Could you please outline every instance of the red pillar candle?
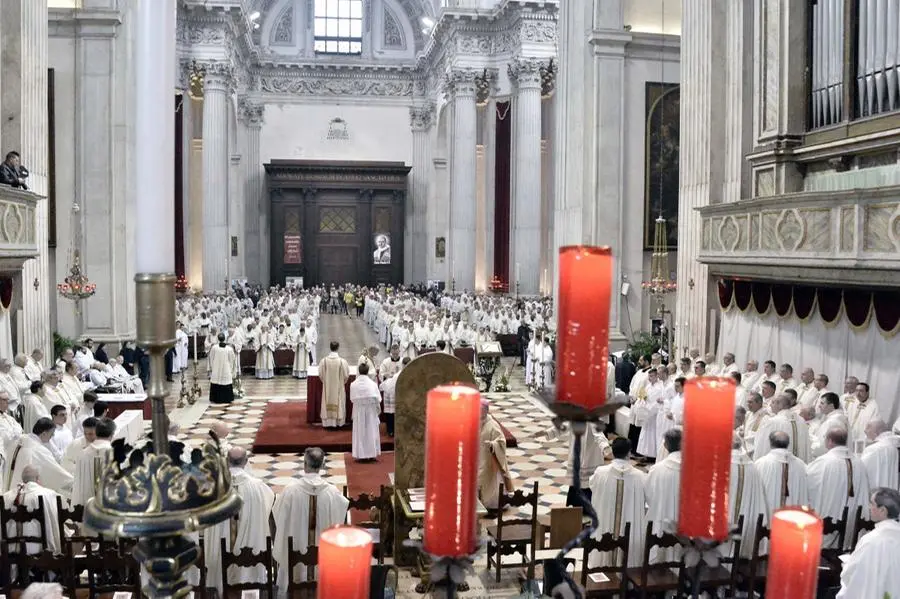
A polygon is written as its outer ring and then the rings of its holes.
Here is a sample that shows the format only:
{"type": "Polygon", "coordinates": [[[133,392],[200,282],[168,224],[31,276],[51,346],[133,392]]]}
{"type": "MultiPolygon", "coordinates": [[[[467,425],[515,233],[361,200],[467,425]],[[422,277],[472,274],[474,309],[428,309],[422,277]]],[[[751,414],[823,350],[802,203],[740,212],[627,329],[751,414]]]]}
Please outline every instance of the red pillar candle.
{"type": "Polygon", "coordinates": [[[770,536],[770,552],[767,581],[765,595],[766,599],[813,599],[816,595],[818,571],[823,533],[823,522],[814,512],[805,508],[785,508],[775,512],[772,517],[770,536]]]}
{"type": "Polygon", "coordinates": [[[731,379],[710,377],[688,380],[684,389],[684,415],[678,533],[683,536],[723,541],[729,534],[728,498],[735,404],[735,385],[731,379]]]}
{"type": "Polygon", "coordinates": [[[428,392],[426,408],[426,444],[424,550],[433,555],[451,557],[471,555],[476,550],[476,509],[481,407],[480,393],[476,390],[465,386],[439,386],[428,392]]]}
{"type": "Polygon", "coordinates": [[[606,401],[607,368],[609,356],[608,344],[613,261],[611,249],[607,247],[569,246],[560,249],[559,262],[559,284],[556,401],[578,405],[589,411],[602,406],[606,401]]]}
{"type": "Polygon", "coordinates": [[[317,590],[317,598],[322,599],[368,599],[370,592],[370,567],[372,558],[373,542],[371,535],[363,529],[347,526],[340,526],[324,530],[319,537],[318,558],[319,572],[317,590]]]}

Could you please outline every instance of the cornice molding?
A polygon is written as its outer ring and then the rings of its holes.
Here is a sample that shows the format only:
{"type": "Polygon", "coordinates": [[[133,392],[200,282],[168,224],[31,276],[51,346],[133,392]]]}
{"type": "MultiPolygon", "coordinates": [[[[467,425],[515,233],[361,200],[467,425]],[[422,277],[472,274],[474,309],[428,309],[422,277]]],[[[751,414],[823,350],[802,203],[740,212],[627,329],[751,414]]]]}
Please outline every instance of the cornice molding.
{"type": "Polygon", "coordinates": [[[122,23],[122,11],[105,9],[66,9],[50,8],[48,12],[48,33],[50,37],[69,38],[113,38],[117,35],[119,27],[122,23]]]}

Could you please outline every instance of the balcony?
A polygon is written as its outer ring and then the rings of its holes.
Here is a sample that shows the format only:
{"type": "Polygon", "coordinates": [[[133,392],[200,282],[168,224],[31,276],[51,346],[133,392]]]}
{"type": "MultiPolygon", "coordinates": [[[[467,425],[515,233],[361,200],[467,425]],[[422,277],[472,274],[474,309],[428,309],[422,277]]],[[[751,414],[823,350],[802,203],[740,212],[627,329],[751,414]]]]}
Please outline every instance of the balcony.
{"type": "Polygon", "coordinates": [[[709,266],[711,274],[759,279],[826,284],[848,284],[883,287],[900,285],[900,186],[824,192],[807,192],[751,199],[699,208],[702,220],[701,247],[698,260],[709,266]]]}
{"type": "Polygon", "coordinates": [[[26,260],[37,257],[39,253],[36,237],[36,206],[43,198],[31,192],[17,189],[4,185],[0,185],[0,268],[7,269],[20,267],[26,260]]]}

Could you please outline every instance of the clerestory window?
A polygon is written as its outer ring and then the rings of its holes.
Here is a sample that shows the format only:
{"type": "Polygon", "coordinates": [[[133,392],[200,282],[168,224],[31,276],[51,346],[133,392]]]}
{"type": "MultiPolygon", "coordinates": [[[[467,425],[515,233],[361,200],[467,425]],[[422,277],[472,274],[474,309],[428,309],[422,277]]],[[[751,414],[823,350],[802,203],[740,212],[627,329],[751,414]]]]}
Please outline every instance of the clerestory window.
{"type": "Polygon", "coordinates": [[[314,37],[315,53],[325,54],[359,55],[362,51],[362,15],[363,11],[362,0],[315,0],[314,37]]]}

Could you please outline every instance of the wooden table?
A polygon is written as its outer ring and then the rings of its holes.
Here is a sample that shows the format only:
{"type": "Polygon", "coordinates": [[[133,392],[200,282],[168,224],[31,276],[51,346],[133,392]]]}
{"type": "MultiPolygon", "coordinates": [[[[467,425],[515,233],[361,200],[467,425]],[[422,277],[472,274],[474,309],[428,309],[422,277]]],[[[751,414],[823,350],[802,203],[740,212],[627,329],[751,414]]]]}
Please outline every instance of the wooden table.
{"type": "Polygon", "coordinates": [[[109,412],[108,417],[114,419],[127,410],[138,410],[142,411],[144,420],[150,420],[152,417],[151,402],[148,398],[147,394],[98,394],[98,399],[107,402],[109,406],[109,412]]]}

